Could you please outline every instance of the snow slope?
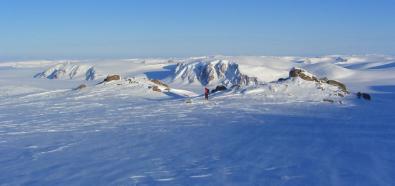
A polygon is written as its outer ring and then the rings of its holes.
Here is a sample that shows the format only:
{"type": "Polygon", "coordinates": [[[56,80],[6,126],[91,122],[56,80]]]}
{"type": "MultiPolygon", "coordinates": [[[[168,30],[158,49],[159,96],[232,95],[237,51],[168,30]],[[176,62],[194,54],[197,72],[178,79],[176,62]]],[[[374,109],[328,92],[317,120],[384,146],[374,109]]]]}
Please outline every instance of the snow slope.
{"type": "Polygon", "coordinates": [[[281,103],[285,102],[289,103],[298,102],[315,102],[328,101],[341,102],[344,100],[343,96],[339,96],[339,94],[346,94],[342,91],[338,89],[340,88],[328,84],[312,82],[313,81],[306,81],[299,78],[294,78],[296,79],[291,79],[281,82],[259,85],[256,87],[250,87],[242,90],[241,93],[255,97],[261,97],[265,103],[281,103]]]}
{"type": "Polygon", "coordinates": [[[322,77],[326,77],[332,79],[343,79],[353,74],[353,70],[349,69],[336,65],[332,63],[317,63],[313,64],[304,66],[304,70],[305,69],[311,72],[312,72],[317,75],[322,77]]]}
{"type": "MultiPolygon", "coordinates": [[[[72,63],[78,65],[95,66],[96,73],[101,75],[91,82],[84,78],[52,80],[32,77],[37,73],[59,62],[40,64],[21,62],[0,63],[0,185],[345,185],[395,185],[395,128],[393,111],[395,107],[395,70],[391,67],[376,69],[355,66],[348,68],[351,56],[335,56],[346,60],[329,61],[327,56],[323,56],[321,62],[318,58],[261,56],[211,56],[194,58],[176,59],[85,60],[72,63]],[[195,84],[173,81],[177,71],[177,63],[194,64],[198,61],[206,63],[225,61],[237,64],[241,73],[259,79],[257,84],[245,85],[210,95],[210,101],[204,101],[202,94],[203,85],[199,82],[195,84]],[[320,77],[326,76],[345,83],[352,93],[344,97],[332,97],[338,90],[327,84],[317,90],[317,82],[305,81],[299,78],[276,81],[288,77],[289,70],[294,67],[302,68],[320,77]],[[98,84],[108,74],[121,74],[121,80],[98,84]],[[371,94],[372,101],[357,99],[354,92],[365,91],[371,94]],[[159,79],[168,84],[169,88],[156,82],[151,79],[159,79]],[[82,83],[88,86],[80,90],[72,90],[82,83]],[[335,99],[336,103],[324,102],[326,98],[335,99]],[[159,91],[154,91],[152,86],[158,86],[159,91]]],[[[353,56],[376,64],[390,61],[389,57],[353,56]]],[[[213,86],[225,79],[217,78],[213,86]]]]}

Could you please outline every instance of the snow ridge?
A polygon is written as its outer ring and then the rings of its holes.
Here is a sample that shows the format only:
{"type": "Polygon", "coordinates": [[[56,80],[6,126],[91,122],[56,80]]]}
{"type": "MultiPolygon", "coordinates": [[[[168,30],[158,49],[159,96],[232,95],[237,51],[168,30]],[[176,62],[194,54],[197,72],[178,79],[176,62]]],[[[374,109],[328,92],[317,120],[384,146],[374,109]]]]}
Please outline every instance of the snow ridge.
{"type": "Polygon", "coordinates": [[[35,75],[34,77],[37,78],[58,79],[84,79],[88,81],[89,80],[94,80],[96,76],[96,72],[94,68],[94,67],[87,65],[82,65],[74,64],[67,62],[69,63],[61,63],[51,67],[44,71],[35,75]]]}

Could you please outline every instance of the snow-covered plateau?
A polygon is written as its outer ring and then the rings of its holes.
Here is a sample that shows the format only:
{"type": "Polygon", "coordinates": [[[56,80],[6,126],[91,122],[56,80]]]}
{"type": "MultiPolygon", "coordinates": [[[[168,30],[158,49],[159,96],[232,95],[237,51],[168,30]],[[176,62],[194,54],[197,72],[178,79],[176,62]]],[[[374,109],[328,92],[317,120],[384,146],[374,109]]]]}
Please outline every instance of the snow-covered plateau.
{"type": "Polygon", "coordinates": [[[156,59],[86,60],[7,61],[0,64],[0,185],[287,185],[370,186],[375,185],[390,186],[395,184],[395,57],[383,55],[334,55],[317,57],[235,56],[213,56],[186,58],[156,59]],[[203,90],[207,86],[211,91],[208,102],[204,99],[203,90]]]}

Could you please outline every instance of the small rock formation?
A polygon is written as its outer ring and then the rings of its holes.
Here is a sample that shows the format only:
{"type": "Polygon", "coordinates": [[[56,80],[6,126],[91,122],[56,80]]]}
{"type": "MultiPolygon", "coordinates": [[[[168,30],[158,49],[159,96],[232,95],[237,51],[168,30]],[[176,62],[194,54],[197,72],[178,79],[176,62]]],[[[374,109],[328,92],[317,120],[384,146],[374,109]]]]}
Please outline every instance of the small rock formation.
{"type": "Polygon", "coordinates": [[[215,89],[214,88],[211,92],[211,93],[215,93],[215,92],[227,90],[226,86],[222,85],[217,86],[215,89]]]}
{"type": "Polygon", "coordinates": [[[135,80],[135,77],[131,78],[128,79],[129,84],[138,84],[139,82],[135,80]]]}
{"type": "MultiPolygon", "coordinates": [[[[346,86],[344,84],[334,80],[328,80],[326,77],[319,79],[312,74],[302,69],[294,68],[289,72],[289,76],[290,78],[294,78],[298,77],[304,80],[309,81],[313,81],[319,83],[325,83],[334,86],[338,87],[340,90],[346,94],[348,94],[349,93],[346,86]]],[[[342,98],[344,96],[343,94],[342,98]]]]}
{"type": "Polygon", "coordinates": [[[362,98],[369,101],[371,100],[371,96],[369,94],[365,93],[358,92],[357,95],[358,99],[361,99],[362,98]]]}
{"type": "Polygon", "coordinates": [[[340,57],[336,57],[335,60],[337,62],[347,62],[348,60],[344,58],[340,57]]]}
{"type": "Polygon", "coordinates": [[[365,93],[363,93],[362,96],[364,99],[370,101],[371,100],[371,96],[369,94],[365,93]]]}
{"type": "Polygon", "coordinates": [[[334,103],[335,101],[331,99],[323,99],[324,102],[334,103]]]}
{"type": "Polygon", "coordinates": [[[170,90],[170,86],[166,84],[159,80],[155,79],[150,79],[150,81],[160,86],[167,87],[164,89],[169,90],[170,90]]]}
{"type": "Polygon", "coordinates": [[[301,69],[295,68],[293,68],[289,73],[289,77],[293,78],[298,77],[299,77],[304,80],[309,81],[314,81],[319,82],[319,81],[316,77],[309,73],[301,69]]]}
{"type": "Polygon", "coordinates": [[[334,80],[326,80],[328,81],[323,81],[326,82],[328,84],[339,87],[342,91],[348,93],[348,91],[345,85],[344,84],[334,80]]]}
{"type": "Polygon", "coordinates": [[[290,78],[280,78],[276,81],[279,82],[283,82],[289,79],[290,78]]]}
{"type": "Polygon", "coordinates": [[[82,84],[77,87],[72,90],[79,90],[83,89],[87,87],[87,85],[83,84],[82,84]]]}
{"type": "Polygon", "coordinates": [[[191,104],[192,102],[192,100],[191,99],[187,99],[186,98],[185,103],[191,104]]]}
{"type": "Polygon", "coordinates": [[[119,80],[121,79],[120,76],[121,75],[109,75],[101,82],[97,84],[102,84],[107,82],[119,80]]]}
{"type": "Polygon", "coordinates": [[[161,89],[160,90],[158,86],[152,86],[152,90],[158,92],[162,92],[161,89]]]}
{"type": "Polygon", "coordinates": [[[120,80],[120,76],[118,75],[109,75],[102,81],[104,82],[108,82],[118,80],[120,80]]]}

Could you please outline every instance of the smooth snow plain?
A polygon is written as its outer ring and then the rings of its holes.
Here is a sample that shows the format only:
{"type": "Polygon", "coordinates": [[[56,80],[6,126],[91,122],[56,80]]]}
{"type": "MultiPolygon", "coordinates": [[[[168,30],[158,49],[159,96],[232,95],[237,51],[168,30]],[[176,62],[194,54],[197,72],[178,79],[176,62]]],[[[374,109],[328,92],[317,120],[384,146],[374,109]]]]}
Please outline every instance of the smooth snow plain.
{"type": "Polygon", "coordinates": [[[37,74],[65,61],[29,61],[0,63],[0,185],[313,185],[359,185],[395,185],[395,57],[379,55],[359,56],[286,57],[264,56],[238,56],[234,57],[222,56],[164,59],[84,60],[70,62],[95,68],[95,80],[87,81],[85,77],[54,80],[43,78],[32,78],[37,74]],[[257,89],[259,93],[223,92],[210,96],[210,101],[204,101],[202,95],[204,86],[198,83],[186,83],[173,78],[177,63],[191,63],[226,59],[239,64],[242,73],[256,77],[262,82],[271,82],[287,76],[292,67],[304,68],[315,74],[344,82],[352,93],[343,99],[342,104],[325,102],[315,99],[317,95],[305,94],[302,82],[300,89],[294,88],[289,93],[279,92],[265,93],[265,89],[257,89]],[[121,81],[95,85],[109,74],[119,74],[123,79],[132,78],[142,81],[146,78],[162,80],[177,89],[164,93],[150,91],[144,83],[136,85],[121,81]],[[372,101],[358,100],[354,94],[359,91],[367,92],[372,95],[372,101]],[[72,89],[83,83],[89,87],[77,91],[72,89]]]}

